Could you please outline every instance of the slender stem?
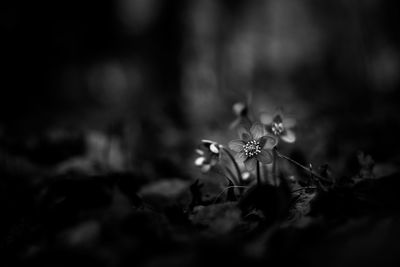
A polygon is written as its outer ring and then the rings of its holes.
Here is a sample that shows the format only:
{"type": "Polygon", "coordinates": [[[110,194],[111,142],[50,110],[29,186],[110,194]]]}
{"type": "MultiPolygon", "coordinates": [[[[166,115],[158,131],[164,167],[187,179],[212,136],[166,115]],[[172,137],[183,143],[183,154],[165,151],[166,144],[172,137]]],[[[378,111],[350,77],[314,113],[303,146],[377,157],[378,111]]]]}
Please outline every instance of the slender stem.
{"type": "Polygon", "coordinates": [[[309,166],[310,178],[312,181],[314,179],[313,172],[312,164],[310,162],[309,166]]]}
{"type": "Polygon", "coordinates": [[[261,181],[260,168],[260,163],[257,159],[256,163],[257,161],[256,171],[257,169],[257,185],[259,186],[261,185],[261,181]]]}
{"type": "Polygon", "coordinates": [[[327,178],[323,177],[320,175],[311,170],[305,166],[290,158],[289,157],[282,154],[277,150],[275,148],[276,155],[286,160],[300,168],[306,171],[307,172],[309,172],[314,176],[320,179],[326,181],[330,181],[327,178]]]}
{"type": "Polygon", "coordinates": [[[220,175],[225,178],[231,183],[234,185],[236,184],[232,181],[232,179],[228,177],[228,176],[221,172],[214,169],[213,171],[212,169],[213,172],[219,175],[220,175]]]}
{"type": "Polygon", "coordinates": [[[233,182],[234,180],[234,183],[232,184],[237,185],[238,185],[238,183],[235,176],[230,168],[226,167],[224,168],[225,170],[229,175],[232,179],[233,182]]]}
{"type": "Polygon", "coordinates": [[[268,181],[266,182],[270,183],[272,182],[273,184],[273,181],[270,180],[270,176],[268,167],[266,166],[268,165],[260,165],[262,166],[261,170],[263,178],[264,176],[264,181],[268,181]]]}
{"type": "Polygon", "coordinates": [[[242,175],[239,167],[234,157],[229,150],[222,146],[223,151],[226,153],[232,162],[237,173],[237,178],[239,185],[243,184],[242,177],[242,175]]]}
{"type": "Polygon", "coordinates": [[[273,149],[273,156],[272,171],[272,175],[275,187],[279,185],[278,181],[277,168],[277,154],[275,149],[273,149]]]}
{"type": "Polygon", "coordinates": [[[226,190],[233,188],[237,188],[242,189],[248,188],[248,186],[229,186],[225,188],[216,196],[216,198],[214,200],[213,204],[217,203],[216,202],[226,190]]]}

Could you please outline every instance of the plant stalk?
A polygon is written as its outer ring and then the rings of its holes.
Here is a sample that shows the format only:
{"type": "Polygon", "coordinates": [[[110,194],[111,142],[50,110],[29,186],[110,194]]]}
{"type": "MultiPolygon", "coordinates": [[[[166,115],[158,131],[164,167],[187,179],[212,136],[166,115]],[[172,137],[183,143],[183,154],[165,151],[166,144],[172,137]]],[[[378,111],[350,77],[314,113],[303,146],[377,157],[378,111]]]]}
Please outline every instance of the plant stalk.
{"type": "Polygon", "coordinates": [[[257,174],[257,185],[260,186],[261,186],[261,182],[260,167],[260,163],[259,161],[255,161],[257,162],[256,170],[257,174]]]}
{"type": "Polygon", "coordinates": [[[237,173],[237,177],[238,185],[242,185],[243,183],[242,175],[239,167],[234,157],[228,149],[224,147],[222,147],[223,150],[228,156],[232,162],[237,173]]]}
{"type": "Polygon", "coordinates": [[[282,154],[277,150],[275,148],[276,155],[286,160],[309,173],[313,175],[313,176],[318,178],[324,181],[329,181],[328,179],[311,170],[305,166],[290,158],[289,157],[282,154]]]}
{"type": "Polygon", "coordinates": [[[273,156],[272,175],[274,183],[275,186],[279,186],[277,170],[277,153],[276,149],[273,149],[273,156]]]}

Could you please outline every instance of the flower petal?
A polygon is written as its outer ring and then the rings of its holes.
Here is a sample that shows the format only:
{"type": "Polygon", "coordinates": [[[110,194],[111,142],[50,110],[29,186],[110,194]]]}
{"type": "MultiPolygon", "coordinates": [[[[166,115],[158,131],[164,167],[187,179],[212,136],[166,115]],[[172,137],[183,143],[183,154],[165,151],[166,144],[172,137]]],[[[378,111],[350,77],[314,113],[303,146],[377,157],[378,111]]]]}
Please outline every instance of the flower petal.
{"type": "Polygon", "coordinates": [[[250,128],[252,124],[250,120],[247,116],[241,116],[240,119],[240,121],[238,125],[240,127],[242,127],[246,129],[250,129],[250,128]]]}
{"type": "Polygon", "coordinates": [[[242,128],[249,129],[251,127],[251,123],[249,119],[245,116],[240,116],[231,123],[229,127],[231,129],[235,129],[242,128]]]}
{"type": "Polygon", "coordinates": [[[204,155],[204,151],[200,149],[196,149],[195,152],[199,155],[204,155]]]}
{"type": "Polygon", "coordinates": [[[233,111],[236,116],[240,116],[245,115],[245,114],[247,110],[247,108],[245,104],[241,102],[238,102],[233,105],[233,111]]]}
{"type": "Polygon", "coordinates": [[[204,173],[208,172],[211,168],[211,165],[207,164],[205,166],[204,164],[201,168],[201,171],[204,173]]]}
{"type": "Polygon", "coordinates": [[[267,141],[268,136],[264,136],[262,137],[258,140],[259,144],[259,145],[262,149],[263,147],[267,141]]]}
{"type": "Polygon", "coordinates": [[[247,170],[250,171],[254,170],[256,168],[257,160],[254,158],[248,158],[248,159],[244,161],[244,164],[247,170]]]}
{"type": "Polygon", "coordinates": [[[278,123],[283,121],[284,116],[285,118],[284,113],[285,113],[282,106],[278,107],[277,107],[274,114],[274,122],[278,122],[278,123]]]}
{"type": "Polygon", "coordinates": [[[294,132],[291,130],[286,130],[281,137],[282,140],[288,143],[292,143],[296,141],[296,137],[294,132]]]}
{"type": "Polygon", "coordinates": [[[206,145],[211,145],[212,143],[216,143],[215,142],[210,140],[202,139],[201,142],[206,145]]]}
{"type": "Polygon", "coordinates": [[[240,123],[240,118],[239,117],[233,121],[229,126],[229,129],[235,129],[240,123]]]}
{"type": "Polygon", "coordinates": [[[262,149],[266,149],[269,150],[275,147],[278,143],[278,139],[277,137],[273,135],[268,134],[259,139],[260,146],[262,149]]]}
{"type": "Polygon", "coordinates": [[[252,136],[252,138],[256,140],[259,139],[266,134],[265,126],[260,123],[256,122],[257,123],[254,123],[250,129],[250,132],[252,136]]]}
{"type": "Polygon", "coordinates": [[[247,158],[247,157],[244,151],[242,151],[240,152],[235,155],[235,159],[241,162],[245,161],[247,158]]]}
{"type": "Polygon", "coordinates": [[[246,181],[247,180],[251,178],[251,173],[247,171],[246,171],[242,173],[242,180],[246,181]]]}
{"type": "Polygon", "coordinates": [[[215,166],[219,161],[219,158],[217,157],[213,157],[215,158],[211,158],[209,161],[209,165],[211,166],[215,166]]]}
{"type": "Polygon", "coordinates": [[[273,121],[273,116],[271,114],[267,113],[261,113],[260,116],[260,122],[265,125],[271,124],[273,121]]]}
{"type": "Polygon", "coordinates": [[[245,146],[245,142],[242,140],[233,140],[229,142],[228,147],[232,150],[236,152],[241,152],[243,149],[244,144],[245,146]]]}
{"type": "Polygon", "coordinates": [[[216,154],[218,154],[220,152],[219,149],[218,145],[216,143],[212,143],[209,148],[211,152],[212,152],[216,154]]]}
{"type": "Polygon", "coordinates": [[[194,162],[194,163],[196,166],[200,166],[203,165],[204,161],[205,163],[205,158],[203,157],[198,157],[194,162]]]}
{"type": "Polygon", "coordinates": [[[264,149],[262,149],[260,153],[256,155],[257,160],[264,164],[268,164],[272,163],[273,159],[272,153],[264,149]]]}
{"type": "Polygon", "coordinates": [[[287,128],[291,128],[295,126],[296,124],[296,119],[289,117],[285,117],[283,121],[284,127],[287,128]]]}
{"type": "Polygon", "coordinates": [[[273,119],[274,124],[275,123],[279,123],[278,124],[283,122],[283,117],[281,113],[276,113],[273,119]]]}
{"type": "Polygon", "coordinates": [[[239,127],[238,132],[240,140],[241,139],[246,142],[251,140],[251,135],[249,131],[245,128],[243,127],[239,127]]]}

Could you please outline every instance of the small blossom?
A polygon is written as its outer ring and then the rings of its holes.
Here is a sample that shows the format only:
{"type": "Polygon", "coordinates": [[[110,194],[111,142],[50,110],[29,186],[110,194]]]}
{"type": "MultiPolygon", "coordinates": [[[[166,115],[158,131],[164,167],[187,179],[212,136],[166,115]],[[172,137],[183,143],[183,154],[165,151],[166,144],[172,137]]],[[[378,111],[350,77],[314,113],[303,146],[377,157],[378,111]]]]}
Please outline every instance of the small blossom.
{"type": "Polygon", "coordinates": [[[251,122],[248,115],[248,108],[246,104],[242,102],[238,102],[233,105],[232,110],[236,118],[231,124],[229,128],[234,129],[238,127],[243,127],[250,128],[251,124],[251,122]]]}
{"type": "Polygon", "coordinates": [[[242,173],[242,180],[245,181],[249,180],[251,177],[251,173],[247,171],[246,171],[242,173]]]}
{"type": "Polygon", "coordinates": [[[238,102],[234,104],[232,108],[235,115],[238,116],[247,116],[248,109],[245,103],[241,102],[238,102]]]}
{"type": "Polygon", "coordinates": [[[292,129],[296,124],[295,119],[284,116],[282,109],[278,109],[276,113],[272,115],[267,113],[262,113],[260,117],[260,121],[267,127],[268,132],[278,137],[287,143],[291,143],[295,142],[296,138],[294,131],[292,129]]]}
{"type": "Polygon", "coordinates": [[[200,167],[203,172],[208,172],[211,168],[211,167],[215,165],[219,162],[220,158],[221,145],[215,142],[208,140],[202,140],[199,149],[196,149],[196,152],[199,156],[195,159],[194,164],[199,167],[200,167]]]}
{"type": "Polygon", "coordinates": [[[278,143],[278,139],[274,136],[267,133],[264,126],[260,123],[256,123],[251,126],[249,131],[244,128],[239,128],[239,140],[234,140],[229,143],[229,148],[237,153],[237,158],[243,162],[247,170],[251,171],[256,167],[257,161],[264,164],[268,164],[272,162],[273,158],[271,151],[278,143]]]}

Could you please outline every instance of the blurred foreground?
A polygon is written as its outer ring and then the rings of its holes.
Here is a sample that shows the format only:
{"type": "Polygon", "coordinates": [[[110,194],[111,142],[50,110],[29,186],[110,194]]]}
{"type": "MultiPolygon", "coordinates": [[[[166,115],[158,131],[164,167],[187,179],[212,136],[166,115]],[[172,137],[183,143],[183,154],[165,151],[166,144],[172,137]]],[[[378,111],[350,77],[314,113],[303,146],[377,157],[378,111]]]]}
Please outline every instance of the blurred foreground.
{"type": "Polygon", "coordinates": [[[15,265],[68,266],[75,264],[95,264],[99,266],[203,266],[207,264],[233,265],[277,263],[337,266],[390,264],[399,265],[397,240],[400,235],[398,224],[399,151],[400,119],[399,100],[400,41],[397,30],[399,10],[396,1],[299,1],[279,0],[257,1],[218,1],[103,0],[33,3],[26,1],[6,1],[1,12],[0,26],[3,32],[2,73],[0,100],[0,206],[2,221],[0,240],[1,266],[15,265]],[[237,102],[247,102],[255,116],[281,107],[296,120],[296,143],[282,145],[283,152],[306,165],[310,163],[316,168],[327,163],[333,176],[338,178],[332,186],[321,191],[296,191],[289,178],[308,179],[307,174],[288,165],[280,165],[286,182],[281,187],[265,186],[250,192],[242,199],[233,199],[226,190],[227,181],[219,175],[202,175],[194,165],[194,150],[201,139],[210,139],[225,145],[237,136],[228,128],[235,119],[231,106],[237,102]],[[360,162],[359,151],[372,155],[375,164],[369,169],[360,162]]]}

